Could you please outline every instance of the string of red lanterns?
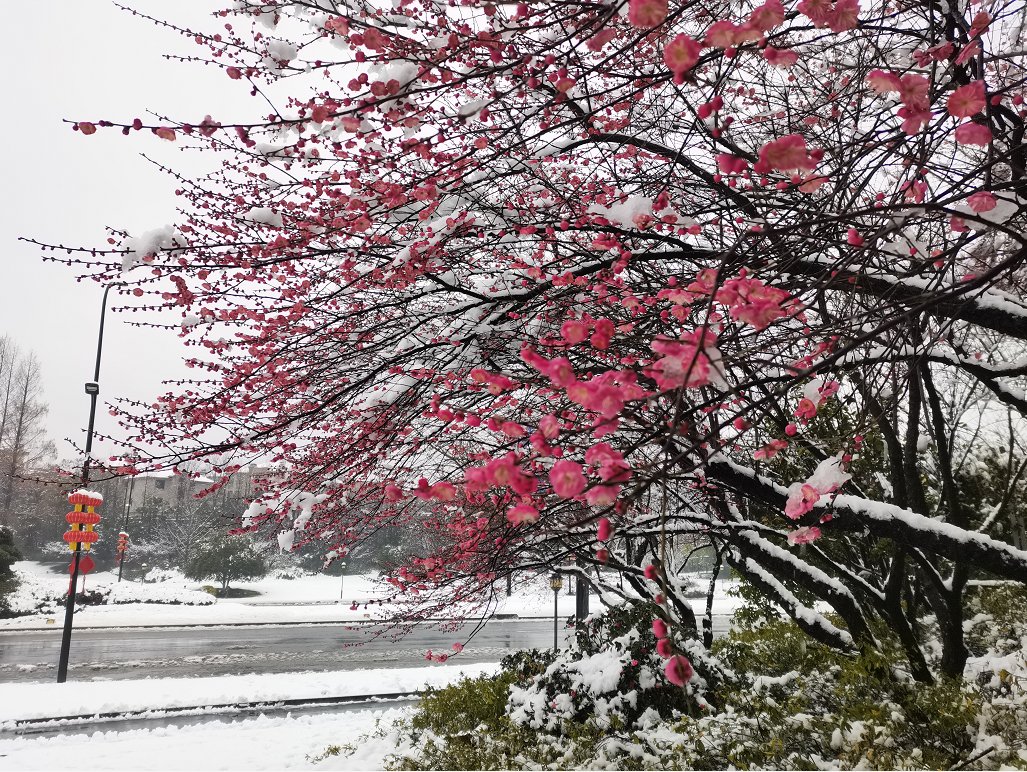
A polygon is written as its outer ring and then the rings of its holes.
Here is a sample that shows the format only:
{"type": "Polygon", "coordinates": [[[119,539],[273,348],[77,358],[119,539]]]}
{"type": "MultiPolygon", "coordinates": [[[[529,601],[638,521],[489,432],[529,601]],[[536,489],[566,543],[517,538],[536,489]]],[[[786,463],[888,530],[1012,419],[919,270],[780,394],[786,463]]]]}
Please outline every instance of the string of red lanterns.
{"type": "Polygon", "coordinates": [[[77,562],[78,573],[88,574],[95,566],[95,562],[88,554],[92,545],[99,540],[100,535],[95,529],[102,519],[96,509],[102,505],[103,499],[100,494],[82,490],[78,490],[68,495],[68,501],[75,508],[65,516],[66,522],[70,525],[70,529],[64,533],[63,538],[74,555],[68,571],[74,576],[77,562]]]}

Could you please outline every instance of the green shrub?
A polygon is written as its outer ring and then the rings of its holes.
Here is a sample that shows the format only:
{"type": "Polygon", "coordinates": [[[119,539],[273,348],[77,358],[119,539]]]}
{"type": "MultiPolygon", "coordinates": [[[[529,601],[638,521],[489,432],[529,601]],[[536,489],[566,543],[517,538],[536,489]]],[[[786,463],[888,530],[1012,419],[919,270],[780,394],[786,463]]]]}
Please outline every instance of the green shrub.
{"type": "Polygon", "coordinates": [[[413,729],[421,731],[427,730],[439,734],[459,735],[481,731],[493,731],[501,729],[506,722],[506,706],[510,685],[516,680],[517,674],[511,670],[504,670],[495,676],[461,680],[455,685],[438,689],[430,689],[421,699],[420,709],[412,722],[413,729]]]}
{"type": "Polygon", "coordinates": [[[1000,583],[970,587],[966,613],[965,642],[972,655],[981,656],[988,652],[1001,656],[1009,654],[1022,648],[1023,627],[1027,622],[1027,586],[1009,583],[1000,583]]]}
{"type": "Polygon", "coordinates": [[[409,742],[419,748],[416,754],[394,757],[389,760],[388,768],[400,770],[474,769],[511,769],[521,766],[515,759],[534,749],[536,734],[514,724],[506,715],[507,699],[510,685],[518,678],[518,669],[527,665],[527,658],[520,657],[497,675],[471,679],[465,678],[453,685],[439,689],[430,689],[423,696],[417,711],[404,728],[409,742]]]}
{"type": "Polygon", "coordinates": [[[12,529],[6,526],[0,526],[0,580],[8,580],[14,577],[13,564],[22,559],[22,555],[14,543],[14,533],[12,529]]]}
{"type": "Polygon", "coordinates": [[[7,597],[17,589],[18,583],[17,579],[13,578],[0,578],[0,620],[20,615],[11,610],[7,597]]]}
{"type": "Polygon", "coordinates": [[[14,544],[14,533],[8,526],[0,526],[0,619],[16,615],[11,610],[6,598],[17,588],[18,584],[12,565],[23,558],[14,544]]]}

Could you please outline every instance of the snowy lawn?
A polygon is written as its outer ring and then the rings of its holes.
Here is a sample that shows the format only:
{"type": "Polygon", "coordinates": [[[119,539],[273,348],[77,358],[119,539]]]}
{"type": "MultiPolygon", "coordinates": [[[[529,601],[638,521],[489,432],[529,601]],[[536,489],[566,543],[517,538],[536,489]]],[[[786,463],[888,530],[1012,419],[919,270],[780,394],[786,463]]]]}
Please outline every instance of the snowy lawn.
{"type": "MultiPolygon", "coordinates": [[[[200,590],[200,584],[178,577],[154,584],[123,581],[119,585],[113,572],[96,572],[87,577],[86,590],[109,586],[114,604],[80,607],[74,622],[79,628],[202,625],[358,622],[387,618],[396,612],[396,607],[382,601],[395,591],[372,575],[356,575],[343,578],[319,575],[288,579],[270,577],[254,582],[242,582],[232,586],[261,593],[256,597],[216,600],[200,590]],[[201,601],[209,605],[182,605],[201,601]]],[[[25,561],[14,564],[22,584],[11,599],[13,609],[34,609],[41,600],[58,598],[67,590],[67,575],[53,573],[38,563],[25,561]]],[[[516,586],[514,594],[506,598],[503,583],[497,584],[498,614],[512,614],[522,618],[550,618],[553,612],[553,596],[546,577],[540,576],[527,585],[516,586]]],[[[63,611],[51,603],[50,612],[0,620],[0,630],[45,629],[61,625],[63,611]]],[[[713,613],[729,616],[741,602],[726,593],[733,585],[731,581],[718,582],[713,613]]],[[[574,612],[574,597],[563,590],[559,596],[559,614],[568,616],[574,612]]],[[[705,612],[705,598],[691,601],[697,614],[705,612]]],[[[593,596],[593,611],[601,606],[593,596]]],[[[458,618],[461,609],[454,607],[453,616],[458,618]]]]}

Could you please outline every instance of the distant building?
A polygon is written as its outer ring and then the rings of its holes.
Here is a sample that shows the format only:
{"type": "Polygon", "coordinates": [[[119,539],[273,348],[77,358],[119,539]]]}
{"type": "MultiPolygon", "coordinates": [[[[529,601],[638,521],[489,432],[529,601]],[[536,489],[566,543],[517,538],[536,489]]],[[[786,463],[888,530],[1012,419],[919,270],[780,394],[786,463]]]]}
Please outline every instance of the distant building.
{"type": "Polygon", "coordinates": [[[120,487],[128,489],[129,505],[133,510],[146,504],[144,503],[157,501],[169,505],[181,505],[214,482],[208,478],[200,478],[194,479],[168,471],[143,473],[120,481],[120,487]]]}
{"type": "MultiPolygon", "coordinates": [[[[129,478],[121,478],[119,486],[128,492],[130,508],[135,509],[149,502],[159,502],[172,506],[182,505],[208,487],[214,482],[211,478],[203,477],[194,478],[169,471],[144,472],[129,478]]],[[[249,466],[235,473],[226,485],[215,494],[226,499],[235,499],[240,501],[253,498],[259,492],[254,483],[257,478],[267,476],[274,471],[267,467],[249,466]]]]}

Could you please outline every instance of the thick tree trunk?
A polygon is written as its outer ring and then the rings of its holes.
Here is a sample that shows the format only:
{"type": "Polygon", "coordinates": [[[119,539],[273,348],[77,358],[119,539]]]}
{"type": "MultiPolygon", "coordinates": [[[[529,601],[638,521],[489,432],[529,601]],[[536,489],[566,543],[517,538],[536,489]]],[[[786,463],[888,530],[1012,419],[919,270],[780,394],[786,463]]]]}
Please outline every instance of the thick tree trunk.
{"type": "Polygon", "coordinates": [[[579,560],[578,565],[580,571],[577,575],[577,579],[575,591],[575,618],[577,622],[581,622],[589,615],[590,599],[590,583],[585,575],[587,563],[579,560]]]}
{"type": "Polygon", "coordinates": [[[931,684],[935,679],[930,670],[916,634],[903,611],[901,600],[906,572],[906,549],[898,548],[893,559],[888,581],[885,587],[885,598],[882,610],[882,614],[892,629],[898,636],[903,647],[912,676],[919,682],[931,684]]]}

